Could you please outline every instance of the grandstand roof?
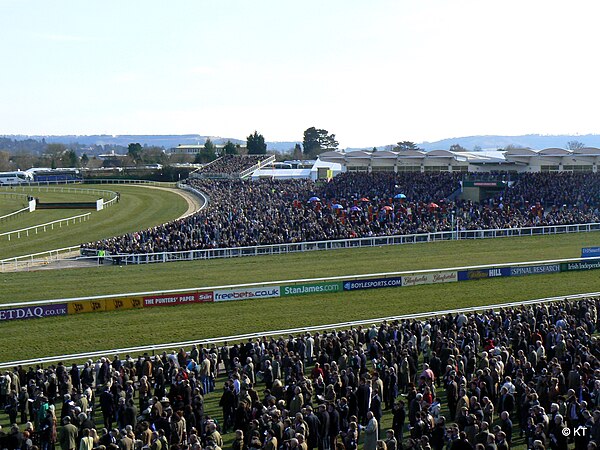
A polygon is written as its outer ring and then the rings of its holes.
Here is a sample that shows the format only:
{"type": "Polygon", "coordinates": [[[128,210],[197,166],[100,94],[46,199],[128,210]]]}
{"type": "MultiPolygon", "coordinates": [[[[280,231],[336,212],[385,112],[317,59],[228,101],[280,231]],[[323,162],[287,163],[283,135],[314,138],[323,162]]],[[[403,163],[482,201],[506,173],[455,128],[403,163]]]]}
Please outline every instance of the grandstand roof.
{"type": "Polygon", "coordinates": [[[538,155],[551,156],[566,156],[571,154],[572,152],[568,151],[568,150],[557,148],[548,148],[538,152],[538,155]]]}
{"type": "Polygon", "coordinates": [[[336,162],[341,164],[365,160],[371,162],[378,162],[378,166],[385,165],[391,166],[404,160],[417,160],[416,164],[431,164],[438,160],[440,164],[447,164],[453,161],[476,165],[490,164],[520,166],[536,163],[540,164],[545,160],[559,163],[566,157],[571,158],[573,163],[590,164],[590,157],[593,161],[600,162],[600,148],[584,148],[573,150],[557,148],[549,148],[537,151],[523,148],[512,148],[507,150],[469,151],[456,152],[448,150],[433,150],[428,152],[415,150],[389,151],[354,151],[350,152],[336,151],[325,152],[319,156],[319,161],[336,162]]]}
{"type": "Polygon", "coordinates": [[[600,149],[592,147],[585,147],[587,148],[582,148],[573,150],[573,153],[579,156],[600,156],[600,149]]]}

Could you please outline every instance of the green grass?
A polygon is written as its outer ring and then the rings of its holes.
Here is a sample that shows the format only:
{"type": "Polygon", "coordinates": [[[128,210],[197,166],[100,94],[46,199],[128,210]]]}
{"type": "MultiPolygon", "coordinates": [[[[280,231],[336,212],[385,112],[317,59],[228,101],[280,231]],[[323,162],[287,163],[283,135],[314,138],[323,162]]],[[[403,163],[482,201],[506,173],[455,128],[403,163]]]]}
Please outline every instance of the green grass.
{"type": "MultiPolygon", "coordinates": [[[[27,201],[25,197],[14,197],[6,195],[0,195],[0,216],[6,215],[21,209],[27,206],[27,201]]],[[[3,223],[16,221],[16,219],[6,219],[0,223],[0,227],[5,224],[3,223]]]]}
{"type": "MultiPolygon", "coordinates": [[[[76,245],[83,243],[143,229],[169,221],[183,214],[187,208],[187,202],[176,193],[137,186],[106,186],[107,190],[117,191],[121,194],[120,203],[98,212],[91,210],[42,210],[19,216],[17,220],[0,225],[3,231],[14,230],[92,211],[90,220],[47,232],[19,239],[0,238],[0,259],[23,255],[76,245]]],[[[42,201],[88,201],[98,199],[98,195],[86,193],[77,193],[63,194],[36,190],[31,192],[42,201]]],[[[82,190],[90,186],[81,185],[82,190]]],[[[92,188],[98,188],[95,184],[92,188]]]]}
{"type": "MultiPolygon", "coordinates": [[[[57,318],[1,323],[3,345],[0,351],[0,361],[214,337],[292,327],[333,323],[345,321],[531,299],[560,295],[600,291],[600,278],[596,272],[572,272],[566,273],[474,281],[462,283],[397,288],[273,299],[110,312],[57,318]]],[[[41,298],[66,297],[75,293],[93,295],[108,292],[118,293],[153,289],[158,284],[162,289],[253,281],[411,269],[557,258],[577,256],[579,247],[599,242],[596,234],[490,240],[474,242],[453,242],[330,252],[321,252],[280,256],[129,267],[108,267],[96,269],[39,272],[1,275],[3,302],[41,298]]]]}
{"type": "Polygon", "coordinates": [[[579,257],[581,247],[600,245],[600,233],[593,232],[564,235],[428,243],[361,249],[350,249],[321,252],[296,253],[287,255],[254,257],[120,267],[116,266],[105,266],[97,268],[13,273],[0,273],[1,286],[0,303],[145,291],[233,284],[266,281],[423,269],[579,257]]]}
{"type": "MultiPolygon", "coordinates": [[[[12,220],[4,221],[0,223],[0,233],[21,229],[46,223],[53,221],[91,212],[95,212],[95,210],[85,209],[39,209],[31,213],[24,213],[12,220]]],[[[53,192],[36,192],[30,191],[31,194],[38,198],[42,202],[95,202],[99,196],[84,192],[78,193],[71,192],[67,193],[53,192]]],[[[0,239],[0,245],[8,238],[4,237],[0,239]]]]}

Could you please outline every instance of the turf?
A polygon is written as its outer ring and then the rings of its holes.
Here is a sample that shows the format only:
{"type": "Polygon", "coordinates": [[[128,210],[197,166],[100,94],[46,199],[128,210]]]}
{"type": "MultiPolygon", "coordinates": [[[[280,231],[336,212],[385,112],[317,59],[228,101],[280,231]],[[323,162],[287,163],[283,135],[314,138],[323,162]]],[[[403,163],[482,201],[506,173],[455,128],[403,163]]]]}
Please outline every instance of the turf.
{"type": "Polygon", "coordinates": [[[600,232],[548,236],[426,243],[359,249],[348,249],[325,252],[312,252],[284,255],[132,266],[123,267],[115,266],[57,271],[44,271],[0,274],[1,285],[0,303],[145,291],[209,286],[268,281],[424,269],[551,259],[580,257],[581,247],[600,245],[600,232]]]}
{"type": "MultiPolygon", "coordinates": [[[[596,272],[572,272],[568,273],[484,280],[456,283],[272,299],[123,311],[5,323],[0,324],[4,344],[0,350],[0,361],[187,340],[362,319],[522,300],[560,295],[600,291],[600,278],[596,272]]],[[[181,282],[191,286],[205,286],[219,282],[224,283],[395,270],[444,267],[469,264],[555,258],[576,256],[579,247],[597,242],[598,236],[593,234],[466,242],[454,242],[269,257],[246,258],[235,260],[164,264],[140,267],[115,267],[87,270],[2,275],[3,299],[12,300],[55,296],[62,290],[63,297],[75,289],[94,294],[104,291],[120,292],[151,289],[156,282],[170,289],[181,282]],[[27,295],[19,294],[19,289],[28,291],[27,295]],[[182,271],[188,278],[181,280],[182,271]]]]}
{"type": "MultiPolygon", "coordinates": [[[[23,208],[27,206],[27,198],[20,196],[2,195],[0,192],[0,217],[14,212],[23,208]]],[[[4,219],[0,222],[0,226],[7,222],[13,222],[17,219],[12,218],[10,219],[4,219]]]]}
{"type": "MultiPolygon", "coordinates": [[[[187,202],[176,193],[137,186],[102,186],[102,189],[117,191],[121,194],[119,203],[99,212],[93,211],[90,220],[85,222],[23,238],[9,241],[5,238],[0,238],[0,259],[23,255],[76,245],[129,232],[133,232],[169,221],[183,214],[187,208],[187,202]]],[[[34,221],[31,225],[44,223],[59,218],[68,217],[91,211],[89,210],[50,210],[50,212],[42,211],[19,216],[18,221],[10,221],[10,225],[0,225],[11,230],[25,227],[28,221],[34,221]]],[[[81,201],[98,199],[98,195],[86,193],[75,193],[63,194],[35,190],[31,193],[44,201],[81,201]]],[[[81,188],[100,188],[95,185],[91,186],[81,185],[81,188]]]]}
{"type": "MultiPolygon", "coordinates": [[[[71,217],[89,212],[96,212],[95,210],[85,209],[39,209],[31,213],[21,214],[13,220],[8,220],[0,223],[0,233],[7,232],[47,223],[56,220],[71,217]]],[[[50,192],[28,191],[37,198],[42,202],[94,202],[100,197],[82,190],[79,192],[50,192]]],[[[0,243],[7,239],[7,237],[1,237],[0,243]]]]}

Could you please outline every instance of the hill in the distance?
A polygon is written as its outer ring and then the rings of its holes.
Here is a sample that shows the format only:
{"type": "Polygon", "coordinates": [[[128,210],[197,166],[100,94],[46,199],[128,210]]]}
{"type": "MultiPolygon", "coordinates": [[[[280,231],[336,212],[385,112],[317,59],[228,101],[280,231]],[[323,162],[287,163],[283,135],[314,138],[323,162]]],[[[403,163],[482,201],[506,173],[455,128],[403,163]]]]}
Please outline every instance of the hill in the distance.
{"type": "Polygon", "coordinates": [[[550,135],[528,134],[530,135],[511,136],[491,135],[473,136],[450,138],[434,142],[423,142],[418,145],[425,150],[448,149],[455,144],[460,145],[468,150],[472,150],[477,147],[484,149],[501,149],[509,146],[520,147],[535,149],[542,149],[555,147],[562,148],[566,148],[569,141],[577,141],[582,143],[588,147],[600,147],[600,135],[596,134],[576,135],[550,135]]]}
{"type": "MultiPolygon", "coordinates": [[[[569,141],[578,141],[589,147],[600,147],[600,134],[570,135],[548,135],[531,134],[516,136],[488,135],[449,138],[433,142],[416,143],[419,147],[426,151],[442,149],[448,149],[453,145],[457,144],[468,150],[479,148],[484,150],[505,148],[509,146],[524,147],[535,149],[542,149],[552,147],[566,148],[569,141]]],[[[47,143],[79,144],[84,146],[95,145],[107,145],[127,147],[128,143],[137,142],[143,145],[171,148],[181,145],[203,144],[209,136],[215,144],[224,144],[229,140],[236,144],[245,144],[244,140],[232,138],[191,134],[184,135],[79,135],[45,136],[5,135],[5,137],[18,140],[32,139],[39,140],[45,139],[47,143]]],[[[268,150],[278,152],[286,152],[292,150],[298,141],[285,141],[271,142],[267,141],[268,150]]],[[[361,150],[369,150],[374,147],[362,147],[358,148],[347,148],[346,151],[361,150]]],[[[394,144],[376,146],[380,151],[394,144]]]]}
{"type": "MultiPolygon", "coordinates": [[[[453,145],[459,145],[469,151],[476,149],[488,150],[503,149],[509,146],[525,148],[530,148],[536,150],[555,147],[562,148],[566,148],[569,141],[579,141],[587,147],[600,147],[600,134],[572,135],[546,135],[532,134],[516,136],[488,135],[472,136],[449,138],[437,141],[416,143],[418,147],[426,151],[437,150],[448,150],[453,145]]],[[[360,148],[348,148],[347,151],[364,150],[369,150],[373,147],[364,147],[360,148]]],[[[394,144],[376,146],[380,150],[393,147],[394,144]]]]}
{"type": "MultiPolygon", "coordinates": [[[[195,134],[187,134],[185,135],[65,135],[55,136],[33,135],[5,135],[5,137],[17,140],[33,139],[41,141],[43,139],[48,143],[61,143],[66,145],[75,143],[86,146],[97,145],[105,145],[126,147],[131,143],[139,143],[146,146],[154,146],[163,147],[167,149],[175,147],[179,145],[203,145],[209,137],[214,144],[224,144],[229,140],[235,144],[241,144],[245,145],[245,140],[224,137],[199,135],[195,134]]],[[[267,146],[268,150],[280,152],[285,152],[294,148],[296,141],[291,141],[287,142],[267,142],[267,146]]]]}

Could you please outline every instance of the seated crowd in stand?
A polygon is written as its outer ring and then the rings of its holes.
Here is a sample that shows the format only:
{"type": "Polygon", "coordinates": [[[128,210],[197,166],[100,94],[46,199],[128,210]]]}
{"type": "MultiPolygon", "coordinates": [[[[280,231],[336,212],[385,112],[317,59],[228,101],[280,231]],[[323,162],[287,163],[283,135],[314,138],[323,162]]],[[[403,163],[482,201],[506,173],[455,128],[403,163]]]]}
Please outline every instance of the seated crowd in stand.
{"type": "Polygon", "coordinates": [[[235,431],[232,450],[330,450],[398,450],[402,449],[433,450],[505,450],[523,444],[532,449],[595,449],[600,442],[600,343],[598,337],[600,298],[590,298],[579,301],[548,303],[488,311],[382,323],[378,326],[255,339],[231,346],[197,346],[163,355],[90,360],[83,367],[59,365],[46,368],[16,368],[0,376],[0,398],[5,404],[12,425],[0,431],[0,448],[49,449],[59,443],[64,450],[217,449],[224,447],[222,435],[235,431]],[[221,413],[211,417],[205,413],[205,402],[218,395],[221,413]],[[217,390],[217,376],[226,381],[217,390]],[[381,427],[385,417],[391,427],[381,427]]]}
{"type": "Polygon", "coordinates": [[[202,173],[217,174],[236,175],[243,171],[252,167],[267,157],[267,155],[224,155],[213,162],[201,168],[197,173],[204,174],[202,173]]]}
{"type": "Polygon", "coordinates": [[[191,179],[187,182],[193,187],[207,194],[210,200],[208,208],[186,218],[141,231],[82,245],[86,248],[103,250],[111,254],[168,252],[367,237],[453,231],[501,229],[600,222],[600,174],[557,174],[549,173],[520,175],[517,181],[495,197],[479,203],[467,200],[457,200],[453,194],[459,189],[461,174],[445,173],[431,174],[423,173],[344,173],[325,183],[315,183],[309,180],[260,180],[256,181],[191,179]]]}

